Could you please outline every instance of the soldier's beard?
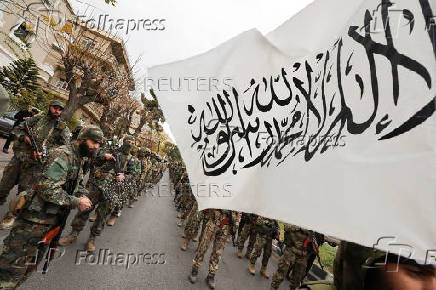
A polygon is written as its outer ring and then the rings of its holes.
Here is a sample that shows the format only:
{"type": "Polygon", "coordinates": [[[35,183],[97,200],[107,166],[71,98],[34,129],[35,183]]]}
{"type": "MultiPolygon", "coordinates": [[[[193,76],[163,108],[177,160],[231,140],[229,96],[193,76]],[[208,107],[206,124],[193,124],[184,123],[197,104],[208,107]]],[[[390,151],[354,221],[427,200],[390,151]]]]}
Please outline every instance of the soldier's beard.
{"type": "Polygon", "coordinates": [[[48,111],[48,116],[51,118],[56,120],[60,118],[60,115],[57,116],[53,114],[52,113],[49,109],[48,111]]]}
{"type": "Polygon", "coordinates": [[[122,153],[126,154],[126,155],[130,153],[130,151],[133,146],[129,144],[123,144],[120,149],[122,153]]]}
{"type": "Polygon", "coordinates": [[[83,142],[79,144],[79,153],[81,157],[91,157],[93,153],[90,150],[87,144],[85,143],[87,142],[83,142]]]}

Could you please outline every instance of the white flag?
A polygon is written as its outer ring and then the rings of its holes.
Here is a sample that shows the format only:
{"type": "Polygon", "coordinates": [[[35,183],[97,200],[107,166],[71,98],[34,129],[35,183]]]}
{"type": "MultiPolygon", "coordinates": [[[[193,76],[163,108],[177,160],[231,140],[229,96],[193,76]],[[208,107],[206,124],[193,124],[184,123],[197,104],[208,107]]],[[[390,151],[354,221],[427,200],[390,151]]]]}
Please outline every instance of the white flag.
{"type": "Polygon", "coordinates": [[[342,239],[393,252],[428,263],[435,263],[436,250],[436,121],[434,116],[436,89],[435,2],[427,0],[399,0],[394,3],[387,0],[350,1],[346,0],[319,0],[266,36],[255,30],[247,31],[206,53],[183,61],[152,68],[150,72],[154,89],[180,149],[200,208],[222,208],[253,213],[287,222],[342,239]]]}

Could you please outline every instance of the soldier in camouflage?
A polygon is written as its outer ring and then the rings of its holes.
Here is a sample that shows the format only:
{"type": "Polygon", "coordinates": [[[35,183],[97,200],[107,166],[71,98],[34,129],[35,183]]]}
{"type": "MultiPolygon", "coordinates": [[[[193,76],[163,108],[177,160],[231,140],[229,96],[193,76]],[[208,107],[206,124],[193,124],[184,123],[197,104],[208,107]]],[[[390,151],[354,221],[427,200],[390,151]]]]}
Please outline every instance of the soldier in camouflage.
{"type": "Polygon", "coordinates": [[[187,248],[191,240],[195,242],[199,241],[198,240],[197,237],[199,230],[200,225],[203,218],[203,211],[199,212],[198,209],[198,205],[197,201],[194,201],[194,204],[187,218],[187,222],[183,233],[182,236],[185,240],[183,245],[181,246],[181,250],[186,251],[187,248]]]}
{"type": "Polygon", "coordinates": [[[254,251],[250,258],[250,263],[248,267],[249,271],[252,275],[255,275],[255,264],[257,259],[263,251],[262,264],[260,274],[264,277],[268,279],[269,277],[268,273],[266,272],[269,259],[272,253],[272,240],[274,236],[278,234],[278,225],[277,221],[259,216],[255,222],[256,240],[254,247],[254,251]]]}
{"type": "Polygon", "coordinates": [[[139,166],[139,171],[140,173],[138,179],[138,196],[142,196],[142,194],[145,189],[146,178],[147,168],[146,150],[143,148],[139,148],[138,152],[139,166]]]}
{"type": "Polygon", "coordinates": [[[242,258],[242,253],[244,246],[245,243],[248,237],[249,240],[245,256],[248,259],[250,259],[256,240],[257,233],[255,229],[255,225],[254,224],[257,218],[257,215],[253,214],[242,213],[241,222],[244,222],[244,225],[240,234],[238,234],[237,242],[238,250],[237,254],[238,258],[242,258]]]}
{"type": "Polygon", "coordinates": [[[296,289],[300,284],[305,274],[306,264],[307,264],[308,246],[312,232],[289,224],[284,224],[284,229],[285,233],[284,242],[286,246],[284,252],[279,261],[276,273],[272,276],[271,289],[278,289],[287,272],[290,267],[292,268],[292,273],[289,286],[291,290],[296,289]]]}
{"type": "MultiPolygon", "coordinates": [[[[60,120],[60,116],[64,107],[63,103],[59,101],[51,101],[48,110],[47,114],[37,115],[27,120],[14,128],[12,133],[15,137],[13,147],[14,155],[4,170],[2,178],[0,182],[0,205],[4,203],[15,184],[18,184],[18,193],[32,187],[40,174],[47,155],[50,150],[56,147],[67,144],[70,140],[70,132],[65,122],[60,120]],[[26,130],[26,124],[33,132],[33,136],[38,149],[38,153],[33,149],[31,139],[28,135],[29,134],[26,130]]],[[[0,224],[0,228],[6,229],[11,227],[15,219],[13,213],[9,211],[5,216],[0,224]]]]}
{"type": "Polygon", "coordinates": [[[135,172],[133,176],[132,177],[130,188],[130,192],[128,205],[129,209],[134,207],[133,203],[138,200],[139,182],[139,180],[141,176],[141,164],[139,159],[137,155],[138,155],[139,151],[138,147],[134,146],[133,146],[130,153],[131,153],[131,161],[134,165],[133,166],[135,167],[134,172],[135,172]]]}
{"type": "MultiPolygon", "coordinates": [[[[120,192],[120,198],[127,202],[129,197],[130,191],[132,190],[130,184],[135,181],[134,177],[136,174],[136,166],[132,159],[130,151],[136,141],[133,136],[126,136],[123,140],[123,144],[117,151],[121,172],[117,173],[115,171],[115,163],[112,161],[104,166],[99,173],[102,174],[95,177],[104,181],[101,185],[101,189],[104,195],[108,195],[114,190],[114,186],[117,187],[120,192]],[[120,183],[125,185],[120,187],[120,183]]],[[[107,202],[101,203],[97,209],[97,218],[91,228],[90,235],[87,242],[87,250],[91,252],[95,250],[95,242],[96,236],[100,236],[106,222],[108,226],[113,226],[117,217],[120,213],[122,207],[118,202],[114,209],[114,203],[109,201],[107,202]],[[106,218],[110,215],[109,219],[106,218]]]]}
{"type": "Polygon", "coordinates": [[[47,160],[39,181],[34,192],[28,192],[26,203],[21,209],[16,221],[8,236],[4,240],[4,245],[0,255],[0,288],[8,289],[18,287],[36,268],[41,261],[48,246],[40,242],[47,233],[58,226],[62,227],[71,208],[77,208],[81,211],[89,209],[92,204],[86,195],[86,190],[80,181],[83,176],[83,165],[86,157],[90,157],[98,149],[103,140],[103,133],[98,127],[90,126],[82,129],[77,141],[57,148],[53,150],[47,160]]]}
{"type": "Polygon", "coordinates": [[[179,214],[180,221],[176,224],[180,227],[182,227],[196,201],[192,191],[192,189],[186,172],[185,172],[181,180],[181,194],[179,204],[180,202],[181,211],[179,214]]]}
{"type": "MultiPolygon", "coordinates": [[[[125,190],[121,183],[126,177],[135,173],[135,164],[129,163],[130,157],[130,146],[123,146],[119,148],[105,148],[99,151],[92,163],[89,179],[87,184],[89,193],[88,195],[93,203],[93,207],[86,211],[77,213],[71,224],[72,228],[72,232],[66,237],[60,240],[60,245],[66,245],[75,242],[83,229],[93,209],[98,205],[96,212],[96,219],[91,228],[91,233],[87,242],[86,249],[91,252],[95,250],[95,237],[101,234],[108,215],[117,207],[121,207],[121,199],[124,196],[118,196],[119,194],[126,195],[126,192],[117,192],[118,190],[123,191],[125,190]],[[118,157],[121,172],[116,173],[116,160],[118,157]],[[112,186],[114,183],[120,186],[118,189],[112,186]]],[[[126,144],[132,144],[134,139],[130,136],[123,139],[126,144]]]]}
{"type": "Polygon", "coordinates": [[[233,221],[232,212],[227,210],[208,209],[204,211],[204,218],[207,220],[202,231],[201,237],[193,260],[191,274],[188,279],[193,283],[197,282],[198,270],[203,262],[205,253],[206,253],[211,243],[213,243],[212,253],[210,257],[208,274],[206,281],[210,289],[215,289],[215,275],[218,269],[218,265],[226,244],[229,232],[233,226],[233,221]]]}

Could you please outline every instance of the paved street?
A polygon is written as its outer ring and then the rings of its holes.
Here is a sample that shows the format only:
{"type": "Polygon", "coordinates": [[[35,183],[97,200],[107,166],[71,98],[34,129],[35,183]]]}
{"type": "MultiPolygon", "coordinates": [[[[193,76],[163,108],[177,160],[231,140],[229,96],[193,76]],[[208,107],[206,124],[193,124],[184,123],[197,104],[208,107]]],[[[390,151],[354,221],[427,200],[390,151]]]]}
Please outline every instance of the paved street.
{"type": "MultiPolygon", "coordinates": [[[[176,214],[168,188],[169,177],[167,171],[158,186],[138,201],[133,209],[124,209],[122,215],[117,221],[114,227],[106,227],[102,236],[97,239],[97,251],[100,249],[120,255],[119,265],[103,265],[103,251],[99,265],[90,265],[95,262],[90,256],[87,263],[84,258],[80,260],[80,253],[83,249],[89,233],[89,225],[81,234],[77,243],[67,247],[64,256],[52,262],[48,274],[34,273],[21,289],[153,289],[208,289],[204,280],[207,274],[207,265],[202,266],[197,284],[193,285],[186,279],[190,271],[196,243],[190,245],[188,251],[184,252],[179,249],[183,241],[180,236],[183,229],[176,227],[176,214]],[[128,254],[132,254],[129,261],[133,261],[135,255],[140,262],[134,265],[130,265],[128,270],[123,262],[128,254]],[[76,254],[78,260],[81,265],[76,265],[76,254]],[[147,253],[156,255],[150,257],[147,253]],[[144,262],[143,256],[147,257],[144,262]]],[[[248,260],[244,259],[240,260],[236,256],[236,249],[229,242],[224,252],[216,278],[217,289],[269,289],[270,281],[258,276],[251,276],[247,271],[248,260]]],[[[275,271],[276,263],[270,260],[269,271],[271,275],[275,271]]],[[[68,234],[71,228],[69,224],[74,214],[70,218],[64,235],[68,234]]],[[[0,208],[0,214],[4,214],[6,210],[6,204],[0,208]]],[[[5,237],[8,231],[0,231],[1,238],[5,237]]],[[[287,281],[285,281],[281,288],[287,288],[287,281]]],[[[257,270],[261,269],[258,261],[257,270]]]]}

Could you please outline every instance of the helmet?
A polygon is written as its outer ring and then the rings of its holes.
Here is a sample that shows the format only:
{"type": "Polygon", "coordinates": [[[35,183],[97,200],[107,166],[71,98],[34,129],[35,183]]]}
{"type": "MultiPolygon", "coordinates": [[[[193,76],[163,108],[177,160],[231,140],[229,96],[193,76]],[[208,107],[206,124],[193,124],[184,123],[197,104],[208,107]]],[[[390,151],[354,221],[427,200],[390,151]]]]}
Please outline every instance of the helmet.
{"type": "Polygon", "coordinates": [[[83,140],[90,139],[101,144],[103,144],[105,141],[104,135],[102,130],[97,126],[93,125],[89,125],[87,126],[86,126],[81,129],[79,134],[77,138],[79,140],[83,140]]]}
{"type": "Polygon", "coordinates": [[[49,106],[58,106],[62,108],[63,110],[65,106],[64,103],[58,100],[52,100],[51,102],[50,100],[49,106]]]}

